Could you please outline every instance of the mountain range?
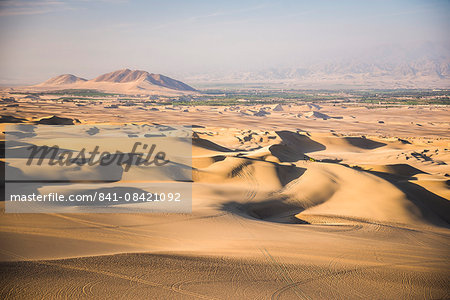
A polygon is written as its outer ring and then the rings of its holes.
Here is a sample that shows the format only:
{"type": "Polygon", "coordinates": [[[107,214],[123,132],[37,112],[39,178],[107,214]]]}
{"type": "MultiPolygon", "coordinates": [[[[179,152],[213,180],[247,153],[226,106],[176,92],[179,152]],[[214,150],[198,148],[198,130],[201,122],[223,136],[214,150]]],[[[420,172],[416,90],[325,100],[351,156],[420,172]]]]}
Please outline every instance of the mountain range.
{"type": "Polygon", "coordinates": [[[90,80],[70,74],[65,74],[54,77],[42,83],[32,86],[32,88],[51,90],[60,89],[92,89],[111,92],[143,94],[180,94],[196,92],[194,88],[182,82],[160,74],[155,74],[140,70],[123,69],[104,74],[90,80]]]}
{"type": "Polygon", "coordinates": [[[295,88],[336,88],[345,87],[356,88],[360,87],[367,88],[450,88],[450,46],[446,44],[425,43],[418,45],[386,45],[353,51],[349,49],[348,53],[337,56],[323,57],[319,60],[309,61],[305,58],[298,58],[299,62],[293,62],[288,65],[263,68],[257,68],[228,72],[227,71],[212,73],[187,74],[182,78],[198,84],[212,85],[222,83],[243,83],[276,84],[283,86],[295,88]]]}
{"type": "Polygon", "coordinates": [[[212,74],[191,74],[183,77],[188,80],[199,85],[212,86],[216,84],[233,83],[272,85],[277,85],[295,88],[336,88],[340,87],[355,88],[450,88],[450,62],[446,62],[430,60],[424,60],[419,62],[409,63],[367,63],[348,61],[302,67],[278,67],[236,72],[227,72],[212,74]]]}

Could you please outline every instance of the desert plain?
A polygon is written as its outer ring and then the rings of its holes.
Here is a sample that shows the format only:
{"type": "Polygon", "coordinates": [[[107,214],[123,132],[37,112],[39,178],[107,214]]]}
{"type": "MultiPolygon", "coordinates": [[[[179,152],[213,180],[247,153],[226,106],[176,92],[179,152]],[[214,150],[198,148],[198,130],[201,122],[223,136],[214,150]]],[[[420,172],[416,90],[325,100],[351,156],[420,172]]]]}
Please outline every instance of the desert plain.
{"type": "MultiPolygon", "coordinates": [[[[17,101],[1,103],[2,123],[61,124],[69,123],[95,126],[99,124],[159,124],[192,126],[192,214],[118,214],[72,213],[13,214],[2,212],[0,222],[1,296],[14,299],[74,298],[102,298],[107,293],[110,298],[175,299],[448,299],[450,295],[450,194],[449,185],[450,167],[450,111],[447,105],[393,105],[299,101],[298,103],[210,105],[145,105],[140,102],[123,106],[124,100],[114,98],[84,103],[57,101],[42,96],[38,99],[8,91],[17,101]]],[[[132,183],[123,180],[111,184],[131,187],[132,183]]]]}

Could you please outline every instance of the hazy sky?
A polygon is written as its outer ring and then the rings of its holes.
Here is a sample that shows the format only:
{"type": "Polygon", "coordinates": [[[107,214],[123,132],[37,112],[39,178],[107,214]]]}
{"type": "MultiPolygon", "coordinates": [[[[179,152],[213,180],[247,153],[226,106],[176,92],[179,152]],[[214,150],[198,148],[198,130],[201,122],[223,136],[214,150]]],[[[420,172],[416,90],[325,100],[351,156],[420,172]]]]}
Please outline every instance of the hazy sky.
{"type": "Polygon", "coordinates": [[[272,67],[300,66],[313,62],[332,59],[368,48],[393,44],[412,45],[427,42],[449,43],[450,33],[450,1],[383,1],[379,0],[367,1],[248,1],[242,0],[211,1],[131,1],[122,0],[75,1],[6,1],[0,0],[0,84],[40,82],[52,76],[69,73],[88,78],[110,71],[126,67],[181,77],[188,72],[236,71],[272,67]]]}

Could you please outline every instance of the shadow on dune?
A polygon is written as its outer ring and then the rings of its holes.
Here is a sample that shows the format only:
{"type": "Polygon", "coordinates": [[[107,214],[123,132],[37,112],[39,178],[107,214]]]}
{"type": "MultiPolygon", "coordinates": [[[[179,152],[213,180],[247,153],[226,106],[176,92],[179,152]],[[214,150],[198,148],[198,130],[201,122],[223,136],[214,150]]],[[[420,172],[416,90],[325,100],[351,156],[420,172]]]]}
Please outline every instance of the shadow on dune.
{"type": "Polygon", "coordinates": [[[277,176],[282,186],[285,186],[292,181],[298,178],[304,174],[306,170],[305,168],[296,167],[292,166],[277,165],[276,168],[277,176]]]}
{"type": "MultiPolygon", "coordinates": [[[[389,182],[405,194],[408,200],[417,207],[423,219],[432,225],[446,228],[450,228],[450,204],[448,200],[438,195],[433,193],[417,184],[410,182],[414,175],[425,172],[406,164],[399,164],[386,166],[391,173],[375,171],[368,171],[361,168],[352,168],[362,173],[369,173],[389,182]]],[[[246,218],[263,220],[270,222],[292,224],[309,224],[307,221],[299,219],[297,215],[306,209],[301,203],[291,202],[286,196],[276,196],[264,201],[256,202],[241,202],[233,201],[223,204],[221,208],[223,210],[246,218]]],[[[368,222],[355,216],[352,221],[368,222]]],[[[297,174],[294,179],[299,177],[303,174],[297,174]]],[[[341,164],[346,167],[351,168],[351,167],[345,164],[341,164]]],[[[339,161],[334,163],[340,164],[339,161]]]]}
{"type": "Polygon", "coordinates": [[[350,144],[353,146],[363,149],[372,150],[381,147],[386,146],[387,144],[371,140],[364,137],[345,137],[344,139],[350,144]]]}
{"type": "MultiPolygon", "coordinates": [[[[285,186],[293,180],[297,179],[305,173],[306,168],[298,167],[294,165],[282,165],[277,163],[265,162],[271,164],[275,167],[276,174],[279,181],[282,186],[285,186]]],[[[247,159],[240,164],[230,170],[228,174],[228,178],[241,177],[246,177],[246,175],[242,175],[243,171],[246,167],[251,166],[255,162],[259,162],[262,160],[251,158],[245,157],[243,158],[247,159]]],[[[216,161],[215,162],[224,160],[226,156],[216,156],[212,158],[216,161]]]]}
{"type": "MultiPolygon", "coordinates": [[[[450,202],[446,199],[438,195],[433,193],[421,186],[405,179],[406,176],[393,175],[389,173],[376,171],[365,171],[388,181],[406,194],[407,198],[417,206],[425,219],[438,226],[450,227],[450,202]],[[437,220],[436,216],[440,217],[437,220]]],[[[425,173],[419,170],[419,173],[425,173]]],[[[407,179],[413,179],[411,176],[407,179]]],[[[414,168],[408,165],[410,168],[414,168]]]]}
{"type": "Polygon", "coordinates": [[[295,132],[287,131],[276,131],[277,135],[281,138],[282,142],[287,145],[293,147],[297,147],[301,149],[303,153],[305,153],[325,150],[326,146],[313,140],[307,136],[299,134],[295,132]]]}
{"type": "Polygon", "coordinates": [[[198,138],[193,138],[192,141],[192,145],[195,146],[210,150],[224,152],[237,152],[230,149],[219,145],[206,139],[198,138]]]}
{"type": "MultiPolygon", "coordinates": [[[[3,170],[3,178],[7,178],[9,182],[25,182],[60,183],[78,183],[76,182],[91,183],[116,182],[122,179],[124,172],[123,166],[115,164],[113,164],[102,166],[98,165],[87,167],[90,172],[83,171],[80,166],[75,164],[74,160],[74,165],[70,167],[49,166],[44,163],[43,166],[46,166],[39,172],[29,173],[25,173],[18,168],[12,166],[8,163],[1,162],[3,170]],[[51,174],[48,172],[54,170],[51,174]]],[[[40,166],[36,164],[32,164],[35,170],[39,170],[40,166]]],[[[178,170],[179,166],[172,169],[178,170]]]]}
{"type": "MultiPolygon", "coordinates": [[[[300,203],[290,202],[287,201],[287,197],[280,195],[276,196],[272,196],[272,198],[264,201],[254,202],[248,201],[244,203],[240,202],[232,201],[223,204],[221,209],[228,212],[239,215],[246,218],[257,219],[278,223],[301,224],[305,224],[308,223],[295,217],[295,215],[304,210],[300,203]]],[[[295,180],[299,178],[305,173],[306,169],[294,166],[277,165],[276,164],[276,171],[280,183],[283,187],[295,180]]],[[[235,169],[234,172],[241,172],[241,168],[239,169],[235,169]]]]}
{"type": "MultiPolygon", "coordinates": [[[[33,146],[38,148],[42,146],[40,146],[25,142],[17,141],[8,141],[7,143],[3,142],[2,146],[3,150],[1,154],[1,158],[5,158],[7,153],[9,159],[14,158],[30,158],[33,151],[33,146]]],[[[42,150],[34,156],[36,160],[40,158],[48,159],[53,156],[58,157],[62,154],[66,152],[76,153],[76,151],[74,150],[64,148],[60,148],[56,145],[48,146],[48,150],[42,150]]]]}
{"type": "Polygon", "coordinates": [[[269,147],[269,151],[282,162],[295,162],[302,159],[308,159],[305,153],[320,151],[325,150],[326,146],[313,140],[307,136],[299,134],[295,132],[287,131],[277,131],[278,136],[280,137],[282,141],[281,144],[273,145],[269,147]]]}
{"type": "Polygon", "coordinates": [[[0,123],[23,123],[27,122],[27,120],[22,118],[18,118],[10,115],[0,115],[0,123]]]}
{"type": "Polygon", "coordinates": [[[276,223],[295,224],[310,224],[294,216],[304,210],[303,208],[283,201],[285,199],[273,199],[261,202],[253,202],[241,203],[233,201],[224,203],[221,208],[223,210],[240,216],[245,218],[262,220],[276,223]]]}
{"type": "Polygon", "coordinates": [[[78,119],[74,119],[62,117],[59,117],[55,115],[51,116],[53,117],[41,118],[40,120],[36,121],[35,120],[35,124],[49,125],[75,125],[75,123],[81,123],[78,119]]]}
{"type": "Polygon", "coordinates": [[[388,171],[387,174],[395,175],[399,177],[398,179],[405,179],[400,177],[406,177],[408,178],[418,174],[429,174],[421,170],[407,164],[391,164],[385,166],[388,171]]]}
{"type": "Polygon", "coordinates": [[[437,226],[450,228],[450,202],[446,199],[438,195],[433,193],[421,186],[410,181],[417,174],[428,174],[420,170],[407,164],[399,164],[385,165],[389,172],[365,170],[358,166],[352,167],[346,164],[340,164],[361,172],[369,173],[385,180],[392,184],[402,191],[411,202],[417,206],[421,213],[424,219],[437,226]]]}

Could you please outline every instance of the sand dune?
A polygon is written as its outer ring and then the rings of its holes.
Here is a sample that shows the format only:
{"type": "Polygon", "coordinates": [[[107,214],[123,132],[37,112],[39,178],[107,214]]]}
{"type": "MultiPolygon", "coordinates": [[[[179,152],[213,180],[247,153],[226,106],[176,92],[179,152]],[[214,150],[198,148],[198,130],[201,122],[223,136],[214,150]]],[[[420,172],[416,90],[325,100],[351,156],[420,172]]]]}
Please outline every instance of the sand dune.
{"type": "MultiPolygon", "coordinates": [[[[343,117],[330,117],[329,115],[316,111],[310,111],[312,112],[305,113],[303,116],[307,118],[317,118],[325,120],[332,118],[336,119],[340,119],[343,117]]],[[[299,116],[301,116],[300,114],[299,116]]]]}
{"type": "Polygon", "coordinates": [[[55,116],[50,116],[52,117],[46,117],[40,118],[40,119],[35,121],[36,124],[51,125],[73,125],[76,123],[80,123],[80,121],[76,119],[67,118],[55,116]]]}
{"type": "MultiPolygon", "coordinates": [[[[411,298],[449,298],[448,286],[450,194],[448,184],[450,153],[446,125],[429,125],[428,120],[436,121],[436,112],[404,109],[396,118],[388,118],[392,111],[328,107],[324,105],[320,111],[328,115],[342,115],[343,119],[296,118],[296,114],[315,108],[287,106],[264,117],[253,116],[262,106],[244,107],[250,113],[239,119],[235,118],[243,108],[222,108],[221,120],[217,119],[217,109],[205,107],[191,108],[180,117],[182,109],[159,107],[158,111],[143,111],[133,107],[118,107],[113,114],[124,115],[137,126],[165,120],[169,123],[193,124],[192,160],[193,198],[192,214],[84,214],[2,214],[0,221],[2,296],[21,298],[51,297],[99,297],[105,289],[128,298],[181,298],[249,299],[262,298],[284,299],[337,298],[341,299],[376,298],[388,299],[411,298]],[[424,126],[411,129],[410,122],[416,119],[419,111],[424,126]],[[390,129],[377,123],[380,118],[386,119],[390,129]],[[353,131],[358,124],[365,135],[353,131]]],[[[111,119],[111,111],[94,106],[87,107],[85,116],[56,108],[57,120],[78,119],[94,134],[97,121],[111,119]]],[[[107,184],[109,188],[145,189],[145,183],[132,182],[143,177],[143,172],[133,172],[107,184]]],[[[33,122],[42,116],[29,109],[20,122],[33,122]]],[[[41,191],[65,189],[48,183],[41,191]]],[[[449,112],[438,112],[440,120],[449,112]]],[[[159,174],[165,180],[171,180],[166,174],[159,174]]],[[[114,124],[124,123],[118,116],[114,124]]],[[[74,188],[93,188],[86,184],[74,188]]]]}

